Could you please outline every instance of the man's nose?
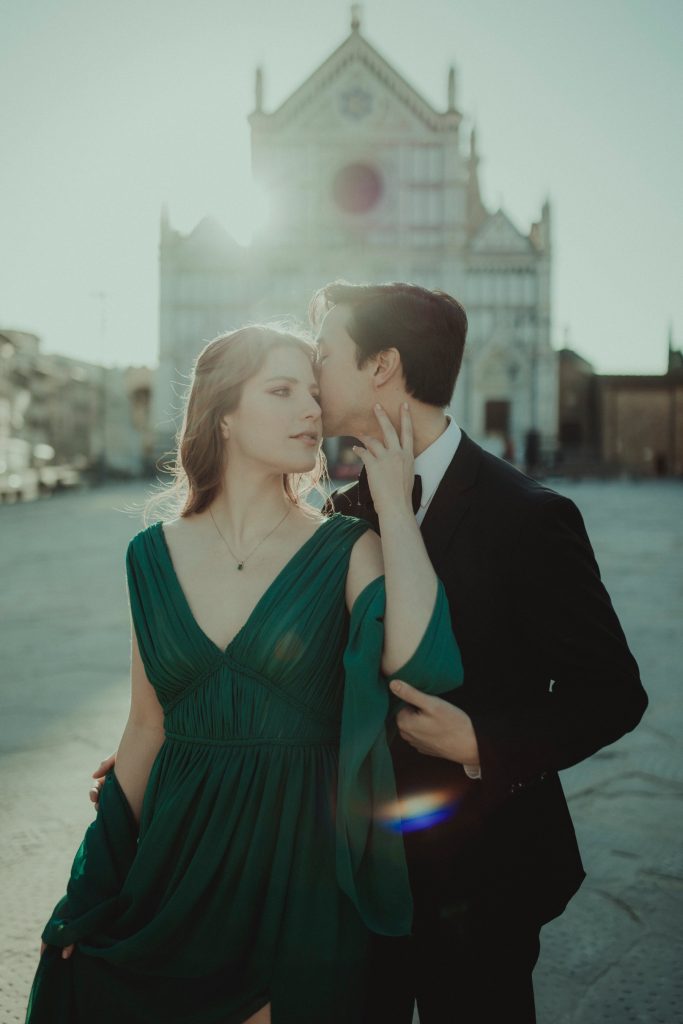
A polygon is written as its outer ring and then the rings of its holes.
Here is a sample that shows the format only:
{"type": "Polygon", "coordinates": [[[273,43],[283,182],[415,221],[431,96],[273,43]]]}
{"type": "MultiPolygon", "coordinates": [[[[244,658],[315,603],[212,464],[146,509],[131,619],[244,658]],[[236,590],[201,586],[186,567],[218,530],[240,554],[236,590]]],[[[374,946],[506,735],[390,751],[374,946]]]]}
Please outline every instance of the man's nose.
{"type": "Polygon", "coordinates": [[[316,420],[320,418],[322,410],[318,402],[315,398],[311,397],[311,401],[306,410],[306,418],[316,420]]]}

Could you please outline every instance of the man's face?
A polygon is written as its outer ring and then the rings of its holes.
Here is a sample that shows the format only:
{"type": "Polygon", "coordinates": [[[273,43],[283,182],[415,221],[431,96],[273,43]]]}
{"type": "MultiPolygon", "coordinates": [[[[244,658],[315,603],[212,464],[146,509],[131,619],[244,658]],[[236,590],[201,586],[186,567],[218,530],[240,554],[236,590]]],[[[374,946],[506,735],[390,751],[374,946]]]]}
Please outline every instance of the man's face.
{"type": "Polygon", "coordinates": [[[328,311],[321,323],[317,338],[319,354],[319,380],[324,436],[356,436],[366,431],[371,417],[375,394],[372,383],[374,361],[370,360],[359,370],[356,361],[357,347],[347,330],[350,313],[349,306],[337,305],[328,311]]]}

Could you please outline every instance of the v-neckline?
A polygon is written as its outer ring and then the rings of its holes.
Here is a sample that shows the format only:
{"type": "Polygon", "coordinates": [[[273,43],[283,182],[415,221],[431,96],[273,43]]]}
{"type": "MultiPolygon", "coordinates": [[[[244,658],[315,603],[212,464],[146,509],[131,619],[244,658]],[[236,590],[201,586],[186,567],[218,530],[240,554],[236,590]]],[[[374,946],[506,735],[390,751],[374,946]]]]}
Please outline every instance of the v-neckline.
{"type": "Polygon", "coordinates": [[[163,521],[159,520],[152,525],[161,542],[161,547],[167,561],[171,576],[188,617],[200,635],[213,649],[223,657],[228,654],[231,648],[247,629],[257,613],[284,574],[291,566],[325,526],[330,521],[338,517],[342,513],[334,513],[325,519],[307,539],[294,552],[259,597],[245,621],[225,647],[221,648],[215,641],[211,639],[198,622],[192,610],[188,599],[175,568],[163,527],[163,521]]]}

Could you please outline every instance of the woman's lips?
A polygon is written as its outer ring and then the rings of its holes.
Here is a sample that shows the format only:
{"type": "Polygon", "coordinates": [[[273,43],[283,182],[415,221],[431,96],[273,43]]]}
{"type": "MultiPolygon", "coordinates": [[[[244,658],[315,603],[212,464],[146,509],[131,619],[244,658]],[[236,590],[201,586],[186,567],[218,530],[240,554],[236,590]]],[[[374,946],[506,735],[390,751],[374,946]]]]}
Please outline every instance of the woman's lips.
{"type": "Polygon", "coordinates": [[[306,433],[301,433],[303,434],[295,435],[292,439],[298,440],[311,447],[316,447],[319,443],[319,436],[306,433]]]}

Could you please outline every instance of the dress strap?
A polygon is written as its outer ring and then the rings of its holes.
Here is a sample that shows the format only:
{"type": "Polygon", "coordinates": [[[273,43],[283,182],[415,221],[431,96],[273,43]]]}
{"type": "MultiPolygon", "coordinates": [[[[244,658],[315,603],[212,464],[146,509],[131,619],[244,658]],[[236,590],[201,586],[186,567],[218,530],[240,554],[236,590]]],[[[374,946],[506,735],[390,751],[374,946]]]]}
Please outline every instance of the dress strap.
{"type": "Polygon", "coordinates": [[[140,531],[130,540],[126,553],[126,570],[132,622],[136,635],[142,661],[149,679],[154,683],[164,704],[170,697],[170,693],[184,676],[184,670],[190,668],[194,671],[208,671],[216,661],[216,652],[207,644],[202,643],[199,633],[185,613],[182,594],[175,585],[166,560],[162,557],[156,533],[162,528],[160,521],[140,531]]]}

